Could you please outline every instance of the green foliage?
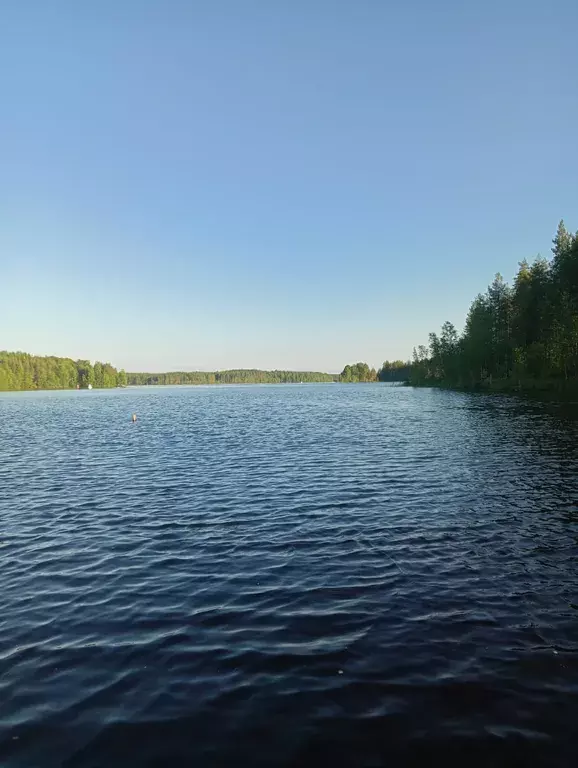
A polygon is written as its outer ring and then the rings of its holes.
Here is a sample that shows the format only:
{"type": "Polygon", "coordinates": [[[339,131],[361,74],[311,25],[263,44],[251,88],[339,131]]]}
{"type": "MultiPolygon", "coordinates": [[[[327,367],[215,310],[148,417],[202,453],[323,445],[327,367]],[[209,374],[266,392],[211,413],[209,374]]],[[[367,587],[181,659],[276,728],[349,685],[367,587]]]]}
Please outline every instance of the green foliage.
{"type": "Polygon", "coordinates": [[[87,360],[74,361],[67,358],[33,356],[25,353],[0,351],[0,391],[21,390],[32,390],[86,388],[89,384],[95,387],[110,388],[126,384],[126,373],[122,370],[119,374],[114,367],[107,363],[96,362],[94,366],[87,360]]]}
{"type": "Polygon", "coordinates": [[[346,365],[340,377],[340,381],[348,383],[359,382],[371,382],[377,380],[377,375],[375,369],[370,369],[366,363],[359,362],[353,365],[346,365]]]}
{"type": "Polygon", "coordinates": [[[387,359],[377,373],[377,379],[382,382],[399,382],[406,381],[410,378],[411,364],[409,361],[405,362],[400,360],[392,361],[387,361],[387,359]]]}
{"type": "Polygon", "coordinates": [[[414,384],[478,387],[492,386],[493,381],[503,388],[525,382],[565,381],[578,378],[578,236],[570,233],[561,221],[553,241],[551,262],[538,256],[531,265],[525,260],[520,263],[512,287],[505,283],[501,275],[497,274],[485,293],[477,296],[471,304],[462,334],[448,321],[443,324],[440,334],[430,333],[429,346],[414,348],[412,362],[385,361],[378,372],[361,362],[345,366],[341,375],[314,372],[270,371],[248,369],[208,372],[127,373],[106,363],[51,357],[37,357],[23,353],[0,352],[0,390],[106,387],[138,385],[332,382],[409,381],[414,384]]]}
{"type": "Polygon", "coordinates": [[[283,371],[263,371],[254,369],[211,372],[128,373],[123,370],[118,371],[109,363],[95,362],[93,366],[90,361],[51,357],[37,357],[24,353],[0,352],[0,391],[19,390],[85,388],[90,386],[97,388],[123,387],[131,385],[210,384],[270,383],[333,382],[339,379],[337,375],[315,372],[283,371]]]}
{"type": "Polygon", "coordinates": [[[126,373],[128,384],[133,385],[189,385],[261,383],[266,384],[274,383],[329,382],[335,381],[338,377],[330,374],[315,372],[283,371],[265,371],[254,369],[241,369],[213,372],[179,372],[157,373],[126,373]]]}
{"type": "Polygon", "coordinates": [[[429,350],[422,346],[414,353],[410,376],[411,383],[456,386],[492,386],[493,380],[499,380],[502,388],[508,380],[515,386],[528,381],[565,380],[578,377],[578,237],[568,232],[561,221],[553,242],[551,262],[538,256],[530,266],[526,260],[521,261],[512,288],[497,274],[485,294],[477,296],[471,305],[461,337],[450,323],[445,323],[440,336],[430,334],[429,350]]]}
{"type": "Polygon", "coordinates": [[[205,384],[333,382],[339,379],[337,375],[315,372],[283,371],[263,371],[254,369],[211,372],[128,373],[123,370],[118,371],[109,363],[95,362],[93,366],[90,361],[51,357],[37,357],[24,353],[0,352],[0,391],[19,390],[52,389],[86,388],[90,385],[96,388],[124,387],[130,385],[205,384]]]}

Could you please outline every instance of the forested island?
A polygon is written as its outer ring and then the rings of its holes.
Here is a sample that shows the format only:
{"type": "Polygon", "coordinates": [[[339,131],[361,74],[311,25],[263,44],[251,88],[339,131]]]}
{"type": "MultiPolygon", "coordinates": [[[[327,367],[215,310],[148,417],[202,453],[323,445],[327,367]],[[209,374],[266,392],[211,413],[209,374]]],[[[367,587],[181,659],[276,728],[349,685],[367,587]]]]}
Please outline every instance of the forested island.
{"type": "Polygon", "coordinates": [[[440,334],[430,333],[428,347],[421,346],[414,350],[412,363],[408,378],[411,384],[418,385],[500,390],[561,389],[576,385],[578,378],[578,237],[567,230],[562,220],[553,239],[552,258],[548,260],[539,256],[530,265],[525,259],[520,264],[512,286],[508,285],[498,273],[485,293],[477,296],[470,307],[462,334],[449,321],[444,323],[440,334]]]}

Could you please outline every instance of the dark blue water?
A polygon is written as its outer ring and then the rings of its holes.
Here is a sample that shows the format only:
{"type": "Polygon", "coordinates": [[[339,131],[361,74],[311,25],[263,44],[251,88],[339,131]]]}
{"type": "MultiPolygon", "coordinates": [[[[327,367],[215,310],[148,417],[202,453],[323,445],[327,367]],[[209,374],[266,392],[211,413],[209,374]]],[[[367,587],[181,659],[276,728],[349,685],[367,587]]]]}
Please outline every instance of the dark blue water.
{"type": "Polygon", "coordinates": [[[574,765],[578,738],[578,425],[572,408],[494,397],[373,385],[306,385],[5,394],[0,397],[0,766],[25,766],[367,766],[421,764],[456,757],[477,765],[574,765]]]}

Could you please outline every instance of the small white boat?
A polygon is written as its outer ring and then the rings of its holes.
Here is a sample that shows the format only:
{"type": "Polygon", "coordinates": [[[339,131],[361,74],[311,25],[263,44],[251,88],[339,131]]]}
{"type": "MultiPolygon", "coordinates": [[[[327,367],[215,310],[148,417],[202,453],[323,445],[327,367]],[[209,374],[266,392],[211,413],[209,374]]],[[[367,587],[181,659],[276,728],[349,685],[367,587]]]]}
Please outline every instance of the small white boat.
{"type": "Polygon", "coordinates": [[[92,388],[92,384],[89,383],[87,387],[90,391],[92,388]]]}

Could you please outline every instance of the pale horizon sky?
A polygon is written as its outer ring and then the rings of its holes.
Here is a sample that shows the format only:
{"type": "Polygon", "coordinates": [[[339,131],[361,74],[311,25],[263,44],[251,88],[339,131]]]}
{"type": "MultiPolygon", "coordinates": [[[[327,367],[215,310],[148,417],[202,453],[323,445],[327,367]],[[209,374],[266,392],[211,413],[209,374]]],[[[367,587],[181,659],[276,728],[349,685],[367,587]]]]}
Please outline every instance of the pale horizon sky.
{"type": "Polygon", "coordinates": [[[104,360],[133,371],[251,368],[340,371],[346,363],[405,358],[447,319],[461,329],[470,302],[499,271],[510,281],[521,259],[548,253],[560,217],[573,229],[578,228],[578,99],[577,3],[569,0],[467,3],[446,0],[399,3],[336,0],[284,1],[103,0],[97,4],[32,0],[2,5],[0,19],[0,349],[104,360]]]}

